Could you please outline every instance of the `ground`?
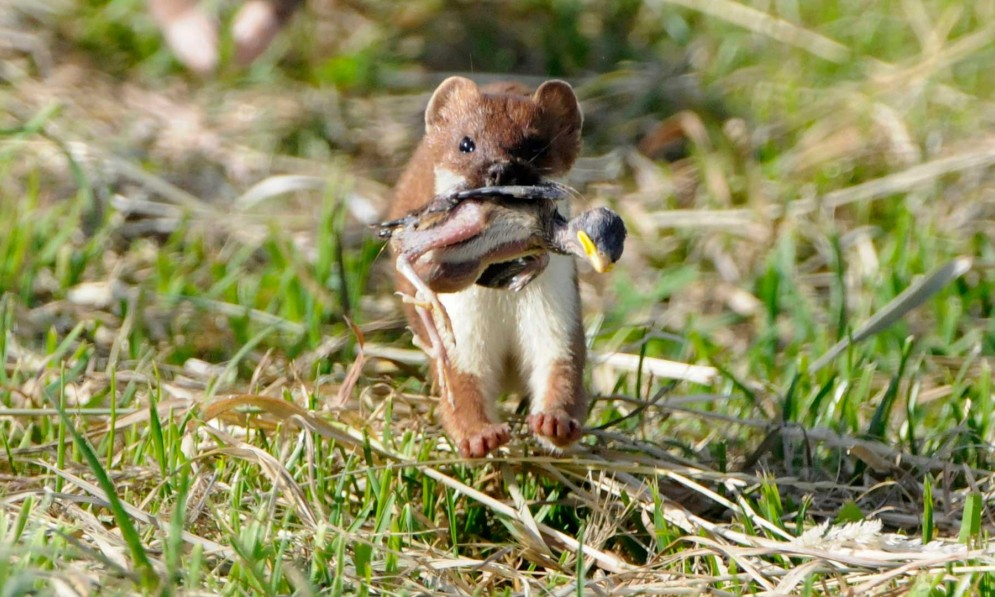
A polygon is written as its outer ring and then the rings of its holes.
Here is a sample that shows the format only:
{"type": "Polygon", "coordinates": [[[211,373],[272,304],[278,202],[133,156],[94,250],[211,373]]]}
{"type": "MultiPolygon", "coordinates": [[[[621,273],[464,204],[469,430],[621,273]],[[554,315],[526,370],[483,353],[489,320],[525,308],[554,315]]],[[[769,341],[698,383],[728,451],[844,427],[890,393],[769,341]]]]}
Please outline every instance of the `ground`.
{"type": "MultiPolygon", "coordinates": [[[[308,3],[270,50],[249,68],[230,64],[231,40],[222,39],[222,67],[209,77],[186,73],[163,44],[141,0],[38,2],[13,0],[0,8],[0,408],[0,582],[5,594],[571,593],[986,594],[995,582],[992,499],[995,234],[993,78],[995,2],[900,0],[820,2],[655,1],[462,3],[361,1],[308,3]],[[428,369],[405,328],[380,243],[366,226],[384,212],[392,184],[417,140],[421,110],[433,85],[455,71],[484,80],[510,76],[532,84],[553,75],[574,83],[585,111],[584,152],[570,179],[580,208],[607,204],[625,217],[631,234],[622,260],[611,274],[581,273],[594,405],[578,450],[549,456],[530,439],[517,396],[504,403],[514,438],[494,458],[464,462],[437,426],[428,369]]],[[[235,7],[208,3],[225,20],[235,7]]]]}

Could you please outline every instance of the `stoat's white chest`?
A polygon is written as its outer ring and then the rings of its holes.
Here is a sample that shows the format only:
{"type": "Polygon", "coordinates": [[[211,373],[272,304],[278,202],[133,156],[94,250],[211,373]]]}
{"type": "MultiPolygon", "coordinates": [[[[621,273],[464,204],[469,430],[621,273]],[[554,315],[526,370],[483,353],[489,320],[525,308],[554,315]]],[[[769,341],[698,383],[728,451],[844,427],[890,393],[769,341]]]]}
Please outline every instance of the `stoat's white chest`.
{"type": "Polygon", "coordinates": [[[575,279],[575,265],[571,256],[551,255],[548,267],[525,288],[517,292],[474,285],[460,292],[438,295],[451,320],[457,349],[450,356],[458,370],[478,376],[492,396],[500,391],[505,381],[507,365],[518,366],[518,376],[532,388],[544,387],[544,380],[536,379],[536,375],[545,375],[549,363],[572,358],[570,340],[579,322],[579,299],[575,279]]]}
{"type": "MultiPolygon", "coordinates": [[[[489,393],[494,396],[505,382],[505,367],[511,363],[519,368],[519,376],[534,391],[544,387],[551,363],[571,358],[571,339],[580,323],[580,302],[576,281],[576,267],[573,257],[551,253],[548,267],[522,290],[493,289],[475,285],[459,292],[440,294],[439,298],[446,309],[452,324],[457,349],[449,356],[458,370],[478,376],[489,393]]],[[[442,194],[465,182],[464,178],[443,168],[435,168],[435,194],[442,194]]],[[[558,211],[568,216],[569,205],[564,200],[557,205],[558,211]]]]}

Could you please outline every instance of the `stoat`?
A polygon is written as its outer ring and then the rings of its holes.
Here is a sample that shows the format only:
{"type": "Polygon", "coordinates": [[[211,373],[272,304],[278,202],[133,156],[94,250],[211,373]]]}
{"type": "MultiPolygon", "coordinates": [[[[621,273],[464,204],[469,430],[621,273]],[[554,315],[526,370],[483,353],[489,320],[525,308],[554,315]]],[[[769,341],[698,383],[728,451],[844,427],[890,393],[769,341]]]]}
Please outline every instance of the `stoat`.
{"type": "MultiPolygon", "coordinates": [[[[575,264],[569,255],[550,254],[543,268],[518,291],[475,285],[439,295],[451,322],[456,347],[448,354],[447,382],[452,400],[440,400],[438,412],[444,428],[464,457],[483,457],[509,440],[509,427],[497,417],[496,401],[501,391],[523,391],[530,396],[531,411],[528,421],[532,433],[548,448],[566,447],[579,438],[589,399],[582,382],[586,355],[575,264]]],[[[428,205],[436,196],[459,190],[502,185],[535,185],[566,174],[579,154],[582,113],[572,88],[563,81],[547,81],[532,93],[516,83],[480,88],[467,78],[452,77],[443,82],[432,95],[425,113],[425,135],[397,183],[389,217],[397,219],[428,205]]],[[[427,343],[426,332],[412,305],[404,305],[412,331],[427,343]]],[[[413,296],[415,292],[410,282],[400,274],[395,276],[396,290],[413,296]]],[[[564,200],[555,207],[565,218],[569,208],[564,200]]]]}

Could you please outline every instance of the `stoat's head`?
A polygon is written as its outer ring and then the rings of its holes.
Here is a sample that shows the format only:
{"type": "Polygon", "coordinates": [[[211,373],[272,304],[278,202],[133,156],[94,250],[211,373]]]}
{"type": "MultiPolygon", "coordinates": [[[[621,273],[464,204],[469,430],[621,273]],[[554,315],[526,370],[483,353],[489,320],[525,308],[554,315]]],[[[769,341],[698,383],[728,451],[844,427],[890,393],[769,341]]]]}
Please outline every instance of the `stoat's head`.
{"type": "Polygon", "coordinates": [[[492,88],[493,92],[482,90],[471,80],[461,77],[450,77],[443,82],[433,94],[425,113],[426,131],[425,140],[434,155],[435,193],[439,194],[459,188],[473,188],[502,185],[533,185],[547,178],[565,174],[573,164],[579,152],[583,117],[576,97],[570,85],[562,81],[546,81],[531,96],[521,87],[507,84],[492,88]]]}

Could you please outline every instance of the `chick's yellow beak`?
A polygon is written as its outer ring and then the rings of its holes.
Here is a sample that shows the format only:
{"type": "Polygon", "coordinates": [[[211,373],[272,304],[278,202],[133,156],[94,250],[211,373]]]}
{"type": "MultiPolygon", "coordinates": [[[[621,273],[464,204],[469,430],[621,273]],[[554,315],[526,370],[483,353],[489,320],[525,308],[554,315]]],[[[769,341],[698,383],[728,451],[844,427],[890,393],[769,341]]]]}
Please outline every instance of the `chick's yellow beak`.
{"type": "Polygon", "coordinates": [[[605,273],[612,270],[614,264],[599,252],[595,244],[588,234],[582,230],[578,230],[577,235],[578,239],[582,246],[585,254],[592,267],[599,273],[605,273]]]}

